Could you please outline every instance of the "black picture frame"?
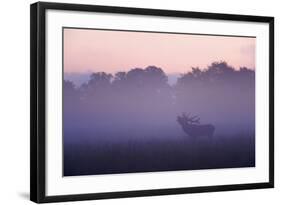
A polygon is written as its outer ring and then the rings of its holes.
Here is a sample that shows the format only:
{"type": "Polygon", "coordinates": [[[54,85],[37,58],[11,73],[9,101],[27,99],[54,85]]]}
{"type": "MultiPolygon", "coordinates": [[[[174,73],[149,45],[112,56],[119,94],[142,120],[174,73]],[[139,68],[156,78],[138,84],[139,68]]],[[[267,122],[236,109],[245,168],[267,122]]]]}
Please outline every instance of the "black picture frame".
{"type": "Polygon", "coordinates": [[[179,11],[171,10],[162,10],[139,8],[116,7],[75,4],[55,3],[39,2],[31,5],[30,10],[30,200],[39,203],[85,200],[90,200],[116,198],[162,195],[179,194],[220,191],[241,190],[249,189],[274,188],[274,17],[225,14],[179,11]],[[45,125],[46,109],[46,82],[45,77],[46,71],[45,46],[46,28],[46,9],[74,11],[98,12],[105,13],[115,13],[136,15],[163,16],[202,19],[210,19],[236,21],[261,22],[269,24],[269,117],[269,181],[261,183],[235,184],[212,186],[177,188],[117,192],[97,193],[67,195],[51,196],[46,196],[46,146],[45,139],[46,129],[45,125]]]}

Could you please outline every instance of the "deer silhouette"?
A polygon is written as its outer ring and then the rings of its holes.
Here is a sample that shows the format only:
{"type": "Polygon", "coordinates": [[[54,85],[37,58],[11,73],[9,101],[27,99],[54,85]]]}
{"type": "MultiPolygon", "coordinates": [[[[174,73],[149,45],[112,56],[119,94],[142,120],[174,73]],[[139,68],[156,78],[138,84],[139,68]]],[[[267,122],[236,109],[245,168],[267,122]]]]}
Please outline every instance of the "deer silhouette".
{"type": "Polygon", "coordinates": [[[184,112],[183,114],[177,117],[177,121],[181,126],[184,132],[191,137],[198,137],[203,136],[212,137],[214,133],[215,129],[216,128],[212,125],[210,124],[200,124],[200,118],[196,116],[194,116],[190,117],[190,114],[186,115],[184,112]]]}

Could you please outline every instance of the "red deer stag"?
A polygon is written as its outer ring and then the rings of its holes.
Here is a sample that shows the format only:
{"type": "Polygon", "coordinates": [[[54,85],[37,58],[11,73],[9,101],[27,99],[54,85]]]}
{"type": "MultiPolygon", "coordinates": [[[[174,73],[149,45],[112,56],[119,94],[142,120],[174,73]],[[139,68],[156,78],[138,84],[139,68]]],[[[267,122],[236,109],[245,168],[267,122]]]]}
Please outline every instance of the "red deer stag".
{"type": "Polygon", "coordinates": [[[203,136],[212,137],[214,133],[215,129],[215,128],[213,125],[209,124],[200,124],[200,118],[196,116],[190,117],[190,114],[186,115],[184,112],[182,115],[177,117],[177,121],[181,126],[184,132],[191,137],[198,137],[203,136]]]}

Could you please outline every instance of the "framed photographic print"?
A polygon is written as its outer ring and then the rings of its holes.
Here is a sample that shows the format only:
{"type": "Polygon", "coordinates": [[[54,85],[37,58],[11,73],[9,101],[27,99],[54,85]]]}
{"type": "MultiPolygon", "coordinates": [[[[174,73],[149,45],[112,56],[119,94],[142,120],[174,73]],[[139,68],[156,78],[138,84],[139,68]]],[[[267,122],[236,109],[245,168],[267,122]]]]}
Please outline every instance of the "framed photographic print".
{"type": "Polygon", "coordinates": [[[31,192],[31,200],[37,203],[129,197],[265,188],[272,188],[274,184],[274,17],[222,14],[150,9],[39,2],[31,5],[31,192]]]}

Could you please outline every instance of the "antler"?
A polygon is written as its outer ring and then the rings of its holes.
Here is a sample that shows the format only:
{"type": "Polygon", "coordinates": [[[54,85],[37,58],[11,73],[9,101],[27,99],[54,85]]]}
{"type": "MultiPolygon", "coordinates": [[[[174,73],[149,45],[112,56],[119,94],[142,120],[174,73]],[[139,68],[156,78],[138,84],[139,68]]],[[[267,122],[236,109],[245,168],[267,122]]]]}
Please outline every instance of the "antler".
{"type": "Polygon", "coordinates": [[[197,116],[190,117],[190,112],[189,114],[183,113],[182,116],[183,120],[188,123],[193,124],[199,124],[200,122],[200,118],[197,116]]]}

